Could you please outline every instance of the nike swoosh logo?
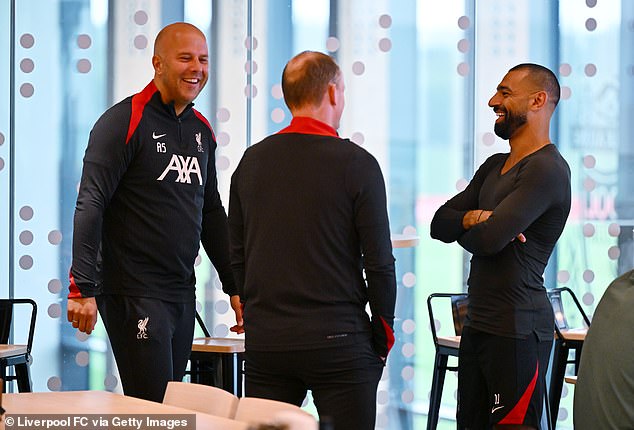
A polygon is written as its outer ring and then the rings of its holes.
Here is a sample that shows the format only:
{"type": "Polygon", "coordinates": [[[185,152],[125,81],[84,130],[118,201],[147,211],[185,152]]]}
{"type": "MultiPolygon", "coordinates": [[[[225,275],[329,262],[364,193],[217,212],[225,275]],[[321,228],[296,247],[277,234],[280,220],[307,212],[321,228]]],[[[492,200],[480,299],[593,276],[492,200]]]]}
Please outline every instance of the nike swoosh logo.
{"type": "Polygon", "coordinates": [[[491,413],[493,413],[498,410],[504,408],[504,406],[500,406],[492,408],[491,413]]]}
{"type": "Polygon", "coordinates": [[[162,137],[166,136],[166,132],[165,134],[156,134],[156,132],[153,132],[152,137],[154,139],[158,139],[162,137]]]}

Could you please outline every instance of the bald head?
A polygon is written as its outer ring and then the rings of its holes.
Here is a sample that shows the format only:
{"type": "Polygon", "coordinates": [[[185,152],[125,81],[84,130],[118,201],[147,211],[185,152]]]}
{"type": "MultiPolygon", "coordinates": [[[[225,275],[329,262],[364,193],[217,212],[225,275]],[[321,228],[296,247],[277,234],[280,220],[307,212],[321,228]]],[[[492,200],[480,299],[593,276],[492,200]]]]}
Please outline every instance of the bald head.
{"type": "Polygon", "coordinates": [[[534,87],[544,91],[548,94],[548,100],[551,104],[552,111],[557,105],[560,98],[560,85],[556,76],[551,70],[538,64],[530,63],[523,63],[515,66],[509,70],[509,72],[516,71],[525,72],[524,79],[531,83],[534,87]]]}
{"type": "Polygon", "coordinates": [[[165,56],[167,50],[171,49],[174,40],[180,39],[184,35],[195,34],[205,40],[205,35],[195,26],[191,24],[182,22],[177,22],[164,27],[158,34],[155,40],[154,47],[154,55],[165,56]]]}
{"type": "Polygon", "coordinates": [[[320,104],[330,84],[337,83],[341,74],[339,67],[331,57],[320,52],[308,51],[304,51],[291,59],[287,64],[284,69],[282,77],[282,86],[285,102],[291,111],[308,105],[317,106],[320,104]]]}

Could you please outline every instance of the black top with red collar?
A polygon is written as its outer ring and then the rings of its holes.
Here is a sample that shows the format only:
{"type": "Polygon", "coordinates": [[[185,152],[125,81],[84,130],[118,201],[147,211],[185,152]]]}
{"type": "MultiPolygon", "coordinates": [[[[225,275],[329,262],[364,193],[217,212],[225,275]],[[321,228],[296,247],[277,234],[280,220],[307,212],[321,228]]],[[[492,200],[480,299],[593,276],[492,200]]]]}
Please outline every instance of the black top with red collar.
{"type": "Polygon", "coordinates": [[[281,351],[318,348],[358,342],[361,337],[371,338],[378,354],[385,358],[394,341],[393,330],[396,286],[384,181],[379,165],[372,155],[347,139],[340,139],[332,127],[310,118],[295,117],[288,128],[247,149],[232,178],[229,211],[232,266],[244,308],[245,340],[247,349],[265,351],[281,351]],[[365,313],[368,302],[372,316],[365,313]]]}
{"type": "Polygon", "coordinates": [[[70,298],[90,297],[100,293],[150,297],[173,302],[187,302],[195,297],[194,263],[201,239],[208,256],[218,271],[225,292],[232,295],[237,293],[229,262],[226,216],[217,188],[215,157],[216,142],[208,121],[190,105],[177,117],[173,104],[165,105],[154,83],[150,82],[143,91],[122,101],[106,111],[96,123],[91,133],[85,157],[74,221],[73,258],[70,274],[70,298]]]}

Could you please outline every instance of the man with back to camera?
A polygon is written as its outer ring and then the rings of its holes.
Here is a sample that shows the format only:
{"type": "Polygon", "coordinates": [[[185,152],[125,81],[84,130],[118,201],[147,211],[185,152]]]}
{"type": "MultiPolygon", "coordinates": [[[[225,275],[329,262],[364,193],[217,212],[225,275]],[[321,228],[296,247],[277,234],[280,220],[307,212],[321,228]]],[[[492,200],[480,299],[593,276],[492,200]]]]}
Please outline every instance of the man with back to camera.
{"type": "Polygon", "coordinates": [[[193,108],[193,101],[204,87],[208,77],[208,52],[205,36],[198,28],[186,23],[174,23],[162,29],[156,38],[152,62],[155,72],[153,80],[139,93],[125,99],[105,112],[93,127],[86,152],[74,220],[73,256],[68,299],[68,321],[81,331],[90,334],[96,324],[98,308],[110,340],[125,394],[161,403],[168,380],[182,380],[191,351],[195,316],[195,282],[194,263],[201,241],[221,280],[236,315],[237,325],[231,329],[240,333],[242,321],[239,296],[231,273],[226,215],[217,189],[214,134],[207,120],[193,108]]]}
{"type": "Polygon", "coordinates": [[[458,382],[458,423],[468,429],[538,429],[543,407],[546,372],[553,340],[554,315],[543,284],[543,273],[555,245],[563,230],[570,209],[571,199],[569,166],[549,139],[550,120],[560,97],[560,88],[556,77],[548,68],[534,64],[521,64],[509,70],[489,102],[497,116],[495,132],[500,138],[509,140],[510,153],[492,155],[482,164],[465,190],[456,195],[437,210],[431,223],[431,237],[448,243],[456,241],[466,250],[473,254],[468,282],[469,306],[460,344],[458,382]]]}
{"type": "Polygon", "coordinates": [[[310,388],[321,420],[329,417],[337,430],[374,429],[377,387],[389,351],[394,341],[393,330],[396,284],[383,177],[376,159],[362,148],[337,134],[344,105],[344,83],[342,73],[333,59],[323,53],[307,51],[292,58],[285,67],[282,78],[284,98],[293,116],[290,126],[247,149],[232,177],[229,210],[232,267],[244,306],[245,336],[245,391],[247,396],[267,398],[300,405],[310,388]],[[370,319],[365,309],[368,302],[372,315],[370,319]]]}

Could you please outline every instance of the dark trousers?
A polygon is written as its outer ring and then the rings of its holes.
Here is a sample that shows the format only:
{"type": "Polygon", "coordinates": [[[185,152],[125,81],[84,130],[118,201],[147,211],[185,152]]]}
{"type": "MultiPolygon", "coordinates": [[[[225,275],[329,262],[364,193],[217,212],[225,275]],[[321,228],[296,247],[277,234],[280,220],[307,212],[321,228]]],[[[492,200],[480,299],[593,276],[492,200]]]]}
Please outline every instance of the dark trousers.
{"type": "Polygon", "coordinates": [[[195,313],[195,303],[173,303],[149,298],[106,295],[97,297],[98,308],[111,344],[125,395],[131,396],[158,402],[162,402],[168,381],[179,381],[183,378],[192,347],[195,313]]]}
{"type": "Polygon", "coordinates": [[[277,400],[301,406],[308,390],[312,391],[313,398],[321,420],[333,422],[335,430],[373,430],[375,424],[377,387],[385,365],[372,348],[368,339],[356,344],[309,350],[279,352],[245,351],[245,395],[250,396],[277,400]]]}

